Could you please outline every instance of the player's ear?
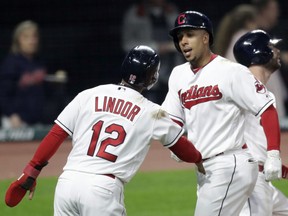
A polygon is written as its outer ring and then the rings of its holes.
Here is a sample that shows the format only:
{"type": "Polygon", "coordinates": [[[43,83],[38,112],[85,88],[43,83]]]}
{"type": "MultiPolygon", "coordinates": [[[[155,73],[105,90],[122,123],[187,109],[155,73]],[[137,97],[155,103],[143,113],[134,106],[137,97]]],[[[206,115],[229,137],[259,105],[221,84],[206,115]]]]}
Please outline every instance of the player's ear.
{"type": "Polygon", "coordinates": [[[203,31],[203,35],[202,39],[204,44],[209,44],[209,36],[208,31],[207,33],[204,29],[203,31]]]}

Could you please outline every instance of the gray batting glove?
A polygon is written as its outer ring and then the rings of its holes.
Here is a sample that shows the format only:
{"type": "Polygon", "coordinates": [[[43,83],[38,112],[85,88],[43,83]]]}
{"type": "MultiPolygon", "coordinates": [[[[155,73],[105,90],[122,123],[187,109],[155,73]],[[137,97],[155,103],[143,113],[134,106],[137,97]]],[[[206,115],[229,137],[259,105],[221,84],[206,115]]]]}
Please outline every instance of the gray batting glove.
{"type": "Polygon", "coordinates": [[[269,150],[271,151],[267,151],[267,157],[266,161],[264,165],[264,168],[265,180],[268,181],[279,179],[282,177],[282,164],[280,156],[280,152],[277,150],[269,150]]]}

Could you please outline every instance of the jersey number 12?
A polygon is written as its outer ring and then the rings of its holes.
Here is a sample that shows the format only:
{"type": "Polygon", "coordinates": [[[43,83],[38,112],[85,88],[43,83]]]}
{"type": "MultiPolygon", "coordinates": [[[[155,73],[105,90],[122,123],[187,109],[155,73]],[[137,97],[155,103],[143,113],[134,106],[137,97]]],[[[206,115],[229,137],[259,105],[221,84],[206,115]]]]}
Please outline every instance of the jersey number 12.
{"type": "Polygon", "coordinates": [[[93,129],[93,134],[91,140],[87,154],[87,155],[92,156],[95,154],[96,146],[99,140],[99,137],[102,129],[104,129],[105,134],[106,133],[111,134],[115,132],[118,134],[116,138],[111,138],[109,137],[103,140],[99,143],[100,146],[96,154],[96,156],[112,162],[115,162],[118,156],[115,155],[108,152],[106,152],[106,148],[110,145],[115,147],[119,145],[123,144],[124,141],[126,136],[126,132],[122,126],[117,124],[111,124],[105,128],[103,128],[103,121],[99,121],[93,126],[92,131],[93,129]]]}

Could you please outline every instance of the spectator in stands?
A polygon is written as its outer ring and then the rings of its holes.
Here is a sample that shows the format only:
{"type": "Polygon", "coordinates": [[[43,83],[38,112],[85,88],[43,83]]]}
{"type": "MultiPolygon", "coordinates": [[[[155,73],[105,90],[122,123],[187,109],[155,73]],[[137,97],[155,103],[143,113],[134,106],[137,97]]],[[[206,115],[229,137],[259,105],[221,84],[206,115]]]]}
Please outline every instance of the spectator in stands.
{"type": "Polygon", "coordinates": [[[183,61],[182,56],[177,53],[174,47],[174,43],[173,42],[167,33],[174,25],[174,21],[178,14],[178,9],[167,0],[147,0],[131,6],[124,15],[122,30],[122,47],[124,52],[127,52],[136,45],[141,44],[150,46],[158,52],[161,59],[161,68],[159,80],[156,86],[150,91],[146,93],[147,97],[154,102],[161,104],[168,90],[168,79],[173,67],[183,61]]]}
{"type": "MultiPolygon", "coordinates": [[[[259,28],[268,32],[271,37],[283,38],[283,35],[277,34],[275,30],[279,22],[280,12],[279,4],[278,0],[251,0],[252,4],[256,9],[257,14],[256,21],[257,19],[257,24],[259,28]]],[[[285,84],[283,77],[283,75],[286,76],[287,70],[288,58],[285,62],[285,56],[287,56],[287,51],[283,50],[280,42],[281,55],[282,65],[279,70],[272,74],[267,84],[267,88],[275,95],[277,103],[277,108],[278,114],[280,119],[286,116],[287,114],[285,106],[285,102],[287,101],[287,89],[288,83],[285,84]]]]}
{"type": "Polygon", "coordinates": [[[1,88],[0,97],[0,104],[2,115],[2,128],[17,128],[35,124],[42,123],[43,115],[43,109],[45,105],[44,78],[45,79],[47,72],[46,68],[37,56],[39,45],[39,32],[38,25],[32,21],[24,21],[17,25],[14,31],[12,41],[11,51],[2,62],[0,72],[0,84],[1,88]]]}
{"type": "Polygon", "coordinates": [[[237,6],[225,15],[220,22],[215,36],[214,51],[220,55],[229,59],[235,61],[233,53],[233,47],[236,41],[243,35],[249,31],[257,28],[256,15],[256,9],[252,5],[246,4],[242,4],[237,6]]]}
{"type": "MultiPolygon", "coordinates": [[[[223,56],[235,62],[235,59],[233,53],[233,47],[236,41],[243,35],[249,31],[259,28],[269,32],[270,35],[273,36],[268,30],[269,29],[271,30],[277,24],[277,20],[279,16],[278,4],[277,0],[252,0],[252,4],[241,4],[235,7],[232,11],[227,13],[220,22],[215,37],[215,45],[213,50],[223,56]]],[[[286,87],[279,71],[275,71],[269,80],[267,84],[267,88],[272,92],[273,92],[278,102],[277,107],[278,114],[280,119],[285,116],[286,116],[285,103],[287,93],[286,92],[286,87]]]]}
{"type": "Polygon", "coordinates": [[[277,0],[251,0],[252,4],[255,8],[257,13],[257,17],[256,18],[259,28],[263,29],[263,30],[271,32],[272,28],[274,28],[278,23],[278,19],[280,15],[279,6],[279,4],[277,0]]]}

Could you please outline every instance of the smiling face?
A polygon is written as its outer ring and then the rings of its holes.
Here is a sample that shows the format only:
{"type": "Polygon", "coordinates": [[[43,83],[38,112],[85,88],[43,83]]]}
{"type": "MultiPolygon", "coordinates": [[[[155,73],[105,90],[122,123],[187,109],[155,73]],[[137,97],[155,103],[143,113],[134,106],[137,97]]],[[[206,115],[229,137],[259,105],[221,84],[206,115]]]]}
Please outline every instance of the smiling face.
{"type": "Polygon", "coordinates": [[[177,36],[179,42],[179,46],[183,55],[184,55],[185,59],[190,62],[192,66],[197,67],[203,66],[203,62],[206,57],[207,50],[208,51],[210,51],[209,46],[209,34],[205,30],[199,29],[185,28],[178,31],[177,36]]]}

